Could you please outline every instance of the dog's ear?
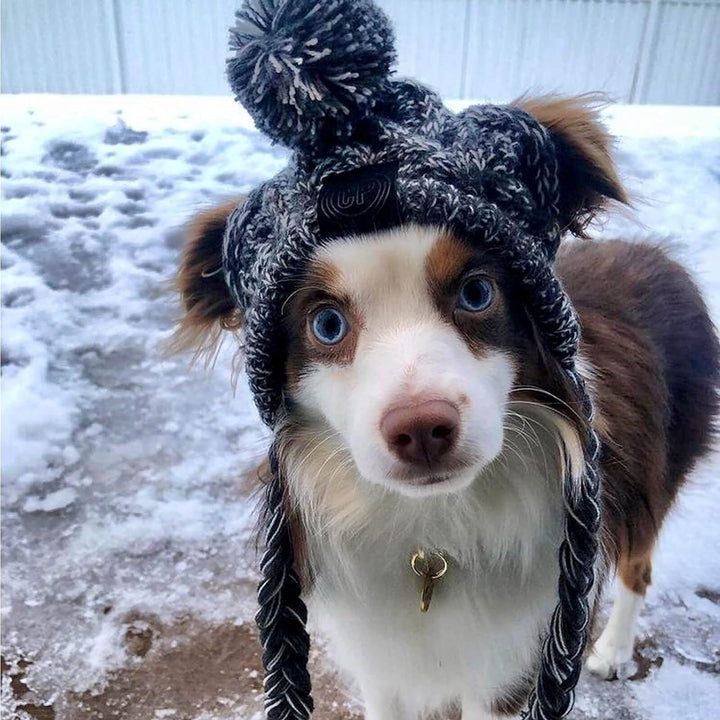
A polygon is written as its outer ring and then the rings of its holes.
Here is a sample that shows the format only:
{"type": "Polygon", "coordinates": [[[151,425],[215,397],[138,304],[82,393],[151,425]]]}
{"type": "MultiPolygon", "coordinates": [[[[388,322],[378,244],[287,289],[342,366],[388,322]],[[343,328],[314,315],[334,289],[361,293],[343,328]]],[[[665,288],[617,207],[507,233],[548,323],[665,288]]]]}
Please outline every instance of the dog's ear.
{"type": "Polygon", "coordinates": [[[184,310],[170,343],[171,351],[183,351],[194,350],[196,358],[203,357],[208,361],[212,360],[219,345],[224,330],[237,331],[242,325],[241,311],[234,303],[225,281],[222,257],[223,239],[228,218],[241,202],[241,198],[204,211],[192,218],[184,230],[185,241],[175,286],[180,295],[184,310]]]}
{"type": "Polygon", "coordinates": [[[595,96],[565,97],[548,96],[536,98],[521,98],[513,103],[536,118],[549,132],[556,149],[560,186],[559,219],[562,232],[569,231],[578,236],[584,236],[586,226],[595,215],[611,201],[628,204],[628,196],[618,176],[611,153],[612,138],[599,118],[598,109],[603,103],[601,99],[595,96]]]}

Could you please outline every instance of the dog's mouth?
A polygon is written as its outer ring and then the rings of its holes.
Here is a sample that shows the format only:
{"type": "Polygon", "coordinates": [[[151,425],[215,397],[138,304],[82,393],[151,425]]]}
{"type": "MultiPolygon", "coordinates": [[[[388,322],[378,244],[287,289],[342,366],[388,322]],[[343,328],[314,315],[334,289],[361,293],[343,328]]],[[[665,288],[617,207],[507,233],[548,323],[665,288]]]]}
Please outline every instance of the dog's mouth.
{"type": "Polygon", "coordinates": [[[403,467],[396,468],[387,475],[388,482],[397,487],[410,489],[415,488],[419,489],[450,490],[460,486],[465,486],[477,476],[480,464],[477,458],[458,458],[450,462],[444,463],[442,467],[409,468],[403,467]]]}
{"type": "Polygon", "coordinates": [[[439,484],[453,480],[453,475],[434,475],[426,478],[422,478],[415,481],[414,483],[422,486],[426,486],[439,484]]]}
{"type": "Polygon", "coordinates": [[[410,483],[422,487],[428,487],[431,485],[441,485],[444,483],[450,483],[457,477],[454,475],[430,475],[429,477],[423,478],[417,478],[410,483]]]}

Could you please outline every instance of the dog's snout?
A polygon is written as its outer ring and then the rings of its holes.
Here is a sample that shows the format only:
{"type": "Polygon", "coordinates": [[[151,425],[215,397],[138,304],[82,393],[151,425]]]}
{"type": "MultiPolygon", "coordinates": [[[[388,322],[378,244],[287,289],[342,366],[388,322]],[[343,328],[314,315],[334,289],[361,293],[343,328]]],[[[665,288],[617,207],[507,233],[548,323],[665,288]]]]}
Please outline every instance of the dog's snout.
{"type": "Polygon", "coordinates": [[[454,404],[443,400],[432,400],[416,405],[400,407],[389,410],[382,419],[380,426],[381,433],[389,449],[401,460],[415,465],[432,466],[453,448],[459,431],[460,415],[454,404]]]}

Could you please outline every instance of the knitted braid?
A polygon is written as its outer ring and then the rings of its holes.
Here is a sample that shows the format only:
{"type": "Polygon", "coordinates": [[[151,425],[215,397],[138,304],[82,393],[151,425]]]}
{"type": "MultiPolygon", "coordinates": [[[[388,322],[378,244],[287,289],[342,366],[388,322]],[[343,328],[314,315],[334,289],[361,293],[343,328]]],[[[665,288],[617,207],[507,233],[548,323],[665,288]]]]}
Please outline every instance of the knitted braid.
{"type": "Polygon", "coordinates": [[[584,471],[579,483],[574,482],[568,469],[565,474],[563,491],[565,507],[564,539],[559,550],[558,602],[551,618],[548,635],[543,645],[540,668],[535,689],[530,697],[527,717],[531,720],[558,720],[567,716],[573,709],[576,685],[581,672],[590,619],[589,594],[594,584],[600,522],[600,478],[598,470],[600,442],[593,428],[594,408],[583,378],[577,370],[575,362],[580,336],[578,320],[568,298],[548,264],[539,261],[538,252],[532,253],[521,242],[507,250],[516,268],[521,271],[535,319],[550,350],[563,368],[575,391],[584,421],[583,440],[584,471]]]}
{"type": "Polygon", "coordinates": [[[310,720],[314,705],[311,695],[311,682],[307,667],[310,642],[306,629],[307,611],[301,596],[301,586],[293,565],[293,548],[284,508],[283,483],[277,452],[277,439],[269,450],[270,477],[266,490],[266,504],[267,522],[266,549],[261,562],[262,579],[258,593],[259,608],[256,619],[263,651],[265,707],[268,720],[310,720]]]}
{"type": "MultiPolygon", "coordinates": [[[[558,602],[551,619],[549,633],[543,646],[541,665],[535,690],[530,697],[528,716],[531,720],[555,720],[566,717],[572,709],[574,702],[574,690],[580,675],[590,618],[588,595],[594,583],[594,569],[598,548],[597,535],[600,523],[600,485],[597,464],[599,452],[599,440],[594,430],[589,429],[584,440],[585,473],[578,488],[567,473],[564,482],[564,492],[566,512],[565,525],[565,538],[559,550],[560,572],[558,587],[558,602]]],[[[566,373],[574,385],[582,405],[582,411],[591,429],[593,407],[582,377],[573,368],[566,373]]]]}

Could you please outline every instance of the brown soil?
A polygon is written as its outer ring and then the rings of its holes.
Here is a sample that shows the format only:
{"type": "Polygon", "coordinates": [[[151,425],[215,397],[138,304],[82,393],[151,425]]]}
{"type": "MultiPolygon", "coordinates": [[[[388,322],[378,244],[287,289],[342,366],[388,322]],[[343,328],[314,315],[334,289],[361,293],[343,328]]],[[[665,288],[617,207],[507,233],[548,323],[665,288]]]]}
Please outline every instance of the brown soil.
{"type": "MultiPolygon", "coordinates": [[[[132,659],[128,666],[110,674],[103,688],[81,694],[69,693],[49,705],[37,699],[24,680],[25,663],[21,661],[12,667],[3,660],[2,672],[11,678],[11,689],[20,709],[32,720],[190,720],[251,717],[262,710],[262,672],[260,650],[255,627],[252,623],[212,626],[188,619],[171,626],[164,626],[149,616],[131,621],[125,637],[126,648],[132,659]]],[[[347,698],[335,673],[326,668],[317,651],[310,660],[317,720],[360,720],[361,716],[347,698]]]]}

